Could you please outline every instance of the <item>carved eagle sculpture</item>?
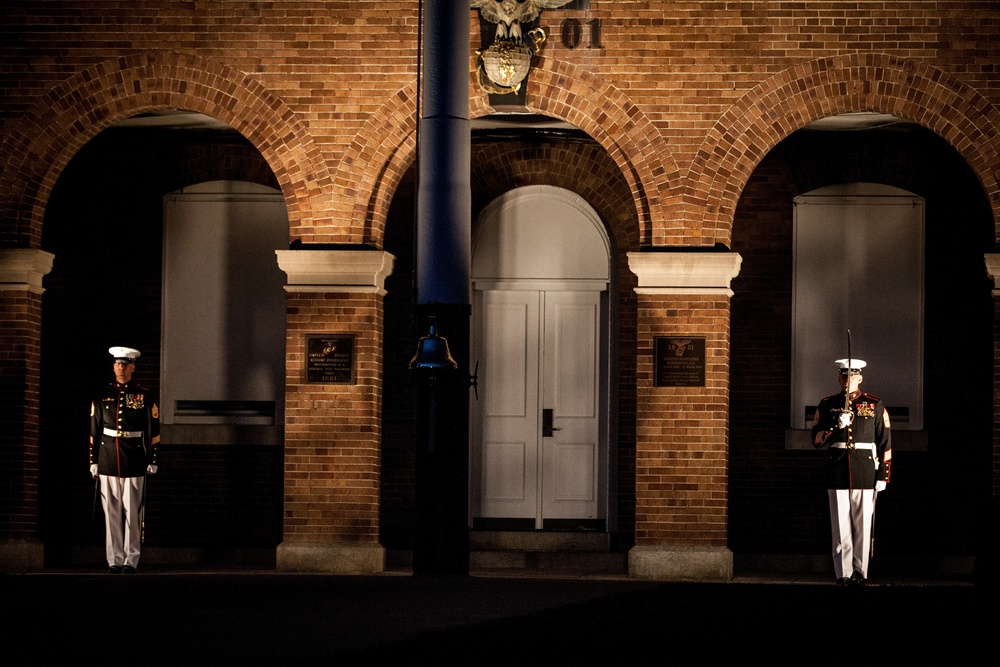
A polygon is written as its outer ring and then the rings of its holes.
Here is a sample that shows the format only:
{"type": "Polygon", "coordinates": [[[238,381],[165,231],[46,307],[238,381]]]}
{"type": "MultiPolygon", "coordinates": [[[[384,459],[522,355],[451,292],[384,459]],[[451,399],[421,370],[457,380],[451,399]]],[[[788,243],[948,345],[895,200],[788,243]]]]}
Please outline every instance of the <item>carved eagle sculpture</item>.
{"type": "Polygon", "coordinates": [[[509,39],[518,41],[522,40],[521,24],[530,22],[537,18],[542,9],[553,9],[567,4],[572,0],[470,0],[471,8],[480,10],[481,16],[485,19],[498,25],[496,39],[509,39]]]}

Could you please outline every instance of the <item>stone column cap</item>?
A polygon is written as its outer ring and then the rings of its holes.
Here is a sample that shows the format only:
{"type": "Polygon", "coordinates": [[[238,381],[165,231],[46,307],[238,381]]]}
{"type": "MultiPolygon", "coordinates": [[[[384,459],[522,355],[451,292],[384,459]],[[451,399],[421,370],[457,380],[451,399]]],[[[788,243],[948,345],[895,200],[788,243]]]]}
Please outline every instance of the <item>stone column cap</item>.
{"type": "Polygon", "coordinates": [[[44,292],[42,285],[43,276],[48,274],[52,268],[55,255],[38,249],[22,248],[0,249],[0,290],[22,290],[40,294],[44,292]]]}
{"type": "Polygon", "coordinates": [[[682,250],[653,252],[628,252],[629,269],[638,277],[638,285],[635,291],[639,294],[724,294],[732,297],[731,280],[738,275],[742,261],[741,254],[728,251],[682,250]]]}
{"type": "Polygon", "coordinates": [[[986,253],[984,256],[986,270],[988,275],[994,282],[994,288],[992,292],[994,296],[1000,296],[1000,253],[986,253]]]}
{"type": "Polygon", "coordinates": [[[333,249],[298,249],[294,250],[275,250],[279,267],[288,275],[287,292],[317,292],[340,291],[385,294],[384,279],[391,274],[394,266],[395,256],[383,250],[333,249]]]}

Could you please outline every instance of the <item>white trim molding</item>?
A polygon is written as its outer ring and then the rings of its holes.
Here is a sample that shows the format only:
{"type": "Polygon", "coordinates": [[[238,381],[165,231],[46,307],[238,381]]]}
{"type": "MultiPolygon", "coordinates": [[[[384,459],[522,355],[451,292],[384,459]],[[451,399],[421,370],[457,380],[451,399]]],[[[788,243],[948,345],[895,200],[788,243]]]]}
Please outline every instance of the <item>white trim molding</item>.
{"type": "Polygon", "coordinates": [[[42,280],[52,269],[54,258],[53,254],[37,249],[18,249],[0,249],[0,290],[18,290],[27,291],[37,294],[43,294],[42,280]]]}
{"type": "Polygon", "coordinates": [[[1000,296],[1000,254],[994,253],[986,253],[984,256],[987,274],[994,280],[994,288],[991,294],[996,297],[1000,296]]]}
{"type": "Polygon", "coordinates": [[[327,292],[334,291],[385,294],[384,279],[393,272],[395,256],[382,250],[276,250],[278,267],[287,274],[288,280],[285,290],[289,292],[327,292]]]}
{"type": "Polygon", "coordinates": [[[637,294],[720,294],[734,296],[730,286],[732,279],[738,275],[742,261],[741,255],[733,252],[675,251],[665,252],[628,252],[629,268],[638,278],[637,294]]]}

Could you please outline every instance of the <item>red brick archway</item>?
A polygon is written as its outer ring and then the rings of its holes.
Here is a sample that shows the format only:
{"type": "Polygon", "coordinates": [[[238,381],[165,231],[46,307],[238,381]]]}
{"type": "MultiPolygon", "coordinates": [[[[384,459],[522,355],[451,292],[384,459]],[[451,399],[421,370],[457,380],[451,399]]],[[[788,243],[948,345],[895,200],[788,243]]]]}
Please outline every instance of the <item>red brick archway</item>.
{"type": "MultiPolygon", "coordinates": [[[[648,244],[655,221],[668,215],[661,194],[678,178],[679,170],[664,140],[653,124],[622,92],[590,72],[550,58],[540,58],[529,79],[526,106],[527,110],[573,123],[600,143],[618,166],[632,191],[638,216],[640,243],[648,244]]],[[[345,153],[335,177],[334,218],[331,231],[316,230],[313,242],[329,242],[346,237],[348,242],[381,245],[387,211],[395,186],[414,158],[415,99],[416,83],[400,90],[370,118],[345,153]]],[[[471,83],[470,119],[491,114],[488,97],[475,83],[471,83]]]]}
{"type": "Polygon", "coordinates": [[[16,246],[37,247],[40,243],[43,213],[49,194],[69,160],[89,140],[114,122],[146,111],[168,108],[191,110],[222,120],[243,134],[260,151],[276,175],[287,204],[292,238],[330,214],[319,207],[330,199],[321,195],[331,187],[331,178],[319,150],[306,129],[290,109],[258,81],[244,73],[197,56],[160,51],[137,54],[99,63],[76,74],[51,90],[10,129],[0,154],[11,156],[11,161],[0,176],[0,218],[14,222],[4,227],[3,242],[16,246]]]}
{"type": "Polygon", "coordinates": [[[677,199],[683,202],[682,215],[675,219],[661,218],[662,226],[654,230],[654,245],[730,245],[734,213],[740,195],[757,164],[780,140],[812,121],[831,115],[850,112],[871,111],[894,114],[927,127],[952,144],[978,175],[993,209],[995,222],[1000,227],[1000,129],[1000,114],[981,94],[942,72],[924,64],[880,54],[861,54],[806,62],[767,79],[745,95],[720,118],[695,156],[683,182],[683,191],[677,199]]]}

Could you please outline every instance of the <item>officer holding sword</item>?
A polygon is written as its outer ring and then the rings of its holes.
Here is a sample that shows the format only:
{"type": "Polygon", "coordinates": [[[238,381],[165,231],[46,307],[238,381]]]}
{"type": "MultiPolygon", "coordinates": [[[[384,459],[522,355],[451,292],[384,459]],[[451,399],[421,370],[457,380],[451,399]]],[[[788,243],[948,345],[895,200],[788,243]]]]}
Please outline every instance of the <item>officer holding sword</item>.
{"type": "Polygon", "coordinates": [[[837,585],[864,585],[867,580],[875,499],[877,492],[885,489],[889,480],[892,454],[889,416],[881,400],[872,394],[860,391],[859,387],[863,379],[861,372],[867,363],[859,359],[840,359],[835,362],[839,370],[840,393],[823,399],[814,414],[812,431],[814,447],[829,449],[826,469],[832,533],[833,561],[837,585]]]}

